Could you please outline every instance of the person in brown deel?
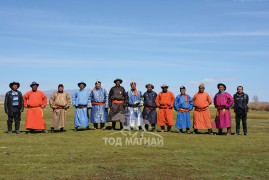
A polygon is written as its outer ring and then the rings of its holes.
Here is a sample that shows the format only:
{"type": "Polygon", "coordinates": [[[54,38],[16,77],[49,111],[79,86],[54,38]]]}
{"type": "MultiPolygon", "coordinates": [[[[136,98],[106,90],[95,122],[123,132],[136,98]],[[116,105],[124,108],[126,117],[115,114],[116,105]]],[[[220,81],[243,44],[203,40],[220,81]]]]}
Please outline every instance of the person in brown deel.
{"type": "Polygon", "coordinates": [[[158,124],[161,128],[161,132],[164,132],[165,128],[164,126],[167,125],[167,132],[171,132],[171,126],[175,125],[174,124],[173,112],[172,108],[173,109],[175,97],[173,93],[169,91],[168,90],[169,85],[168,87],[166,84],[164,84],[160,87],[162,88],[162,92],[159,93],[155,101],[158,108],[159,108],[158,115],[157,126],[158,124]]]}
{"type": "Polygon", "coordinates": [[[65,124],[66,116],[66,109],[68,109],[69,108],[71,104],[71,100],[69,94],[63,91],[64,90],[64,86],[63,84],[59,84],[58,87],[58,91],[54,92],[51,96],[49,101],[50,105],[50,106],[53,110],[53,112],[51,124],[51,133],[54,133],[54,129],[56,128],[60,128],[60,132],[63,132],[65,124]]]}
{"type": "Polygon", "coordinates": [[[125,116],[125,108],[127,104],[127,95],[125,90],[121,85],[122,82],[124,82],[120,79],[116,79],[114,80],[115,86],[110,89],[109,96],[109,105],[110,109],[108,117],[108,121],[111,122],[112,122],[112,130],[115,130],[116,126],[116,122],[120,122],[120,129],[123,129],[123,125],[124,125],[126,121],[125,116]]]}

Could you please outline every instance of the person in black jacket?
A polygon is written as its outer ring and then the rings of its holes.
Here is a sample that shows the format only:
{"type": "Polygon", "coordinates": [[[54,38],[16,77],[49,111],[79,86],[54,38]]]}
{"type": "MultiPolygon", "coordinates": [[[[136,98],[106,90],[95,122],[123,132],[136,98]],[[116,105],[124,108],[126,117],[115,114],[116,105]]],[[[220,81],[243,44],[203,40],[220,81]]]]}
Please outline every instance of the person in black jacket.
{"type": "Polygon", "coordinates": [[[239,135],[240,131],[240,124],[241,118],[242,120],[244,135],[247,135],[247,118],[248,106],[249,98],[247,94],[243,92],[243,88],[242,86],[238,86],[237,89],[237,93],[233,95],[234,101],[234,108],[236,123],[236,131],[235,135],[239,135]]]}
{"type": "Polygon", "coordinates": [[[19,132],[21,117],[21,112],[23,112],[24,108],[23,104],[23,100],[22,93],[17,89],[20,87],[20,83],[16,82],[13,82],[9,84],[9,87],[12,89],[6,93],[5,97],[5,101],[4,106],[5,112],[8,116],[7,124],[8,128],[8,134],[12,134],[12,128],[13,118],[15,122],[15,133],[17,134],[21,133],[19,132]]]}

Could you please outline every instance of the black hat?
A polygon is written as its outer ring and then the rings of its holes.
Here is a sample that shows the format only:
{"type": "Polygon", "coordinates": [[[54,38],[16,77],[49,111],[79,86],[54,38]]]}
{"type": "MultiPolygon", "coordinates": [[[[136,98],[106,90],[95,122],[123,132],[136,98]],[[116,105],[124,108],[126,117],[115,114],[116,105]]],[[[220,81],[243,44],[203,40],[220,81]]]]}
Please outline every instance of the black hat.
{"type": "Polygon", "coordinates": [[[30,86],[31,87],[35,85],[39,86],[40,85],[36,82],[34,80],[30,86]]]}
{"type": "Polygon", "coordinates": [[[59,88],[60,87],[64,87],[64,85],[63,84],[59,84],[58,87],[59,88]]]}
{"type": "Polygon", "coordinates": [[[97,81],[96,80],[95,85],[100,83],[101,85],[101,81],[97,81]]]}
{"type": "Polygon", "coordinates": [[[120,81],[121,84],[123,82],[122,79],[117,78],[117,79],[114,80],[114,84],[115,83],[118,81],[120,81]]]}
{"type": "Polygon", "coordinates": [[[18,82],[13,81],[13,83],[12,81],[9,85],[10,88],[12,88],[12,86],[16,84],[18,87],[19,88],[20,87],[20,83],[18,82]]]}
{"type": "Polygon", "coordinates": [[[218,89],[220,87],[218,86],[223,86],[226,91],[226,85],[222,83],[219,83],[217,86],[218,89]]]}
{"type": "Polygon", "coordinates": [[[154,89],[154,85],[150,84],[146,84],[145,86],[147,89],[149,85],[150,87],[151,85],[152,89],[154,89]]]}
{"type": "Polygon", "coordinates": [[[82,81],[78,83],[78,85],[79,87],[82,83],[86,88],[86,83],[85,83],[82,81]]]}
{"type": "Polygon", "coordinates": [[[185,86],[181,86],[180,89],[181,90],[182,89],[186,89],[185,86]]]}

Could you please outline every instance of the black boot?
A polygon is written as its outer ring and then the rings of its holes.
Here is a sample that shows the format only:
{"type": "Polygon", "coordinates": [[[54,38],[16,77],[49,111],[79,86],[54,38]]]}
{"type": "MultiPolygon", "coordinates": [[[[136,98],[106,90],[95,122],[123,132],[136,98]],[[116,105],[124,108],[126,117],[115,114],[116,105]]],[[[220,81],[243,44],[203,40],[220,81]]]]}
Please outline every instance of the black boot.
{"type": "Polygon", "coordinates": [[[75,127],[73,131],[76,132],[78,131],[78,127],[75,127]]]}
{"type": "Polygon", "coordinates": [[[60,129],[61,134],[63,131],[64,133],[64,128],[63,127],[61,128],[60,129]]]}
{"type": "Polygon", "coordinates": [[[139,127],[139,131],[143,131],[142,127],[140,125],[139,127]]]}
{"type": "Polygon", "coordinates": [[[218,131],[218,135],[222,135],[222,129],[219,129],[218,131]]]}
{"type": "Polygon", "coordinates": [[[123,128],[123,125],[120,121],[120,130],[124,129],[123,128]]]}
{"type": "Polygon", "coordinates": [[[105,130],[105,123],[100,123],[100,128],[103,130],[105,130]]]}
{"type": "Polygon", "coordinates": [[[179,133],[183,133],[183,130],[181,129],[179,129],[179,133]]]}
{"type": "Polygon", "coordinates": [[[208,129],[208,133],[212,135],[213,135],[213,133],[212,129],[208,129]]]}
{"type": "Polygon", "coordinates": [[[186,133],[189,134],[190,134],[189,128],[186,128],[186,133]]]}
{"type": "Polygon", "coordinates": [[[194,129],[193,134],[198,134],[198,129],[194,129]]]}
{"type": "Polygon", "coordinates": [[[15,122],[15,132],[16,134],[20,134],[19,130],[20,126],[20,122],[18,121],[19,122],[15,122]]]}
{"type": "Polygon", "coordinates": [[[147,125],[146,123],[145,126],[146,131],[148,131],[149,127],[148,123],[147,125]]]}
{"type": "Polygon", "coordinates": [[[54,133],[54,127],[51,127],[51,131],[49,132],[54,133]]]}
{"type": "Polygon", "coordinates": [[[89,130],[90,129],[89,126],[86,126],[86,130],[89,130]]]}
{"type": "Polygon", "coordinates": [[[112,122],[112,129],[110,130],[115,130],[116,126],[116,122],[112,122]]]}
{"type": "Polygon", "coordinates": [[[94,130],[98,129],[98,123],[94,123],[94,130]]]}
{"type": "Polygon", "coordinates": [[[167,132],[171,132],[171,126],[167,126],[167,132]]]}
{"type": "Polygon", "coordinates": [[[227,134],[225,135],[230,136],[231,134],[231,127],[228,127],[227,130],[227,134]]]}
{"type": "Polygon", "coordinates": [[[8,134],[12,134],[12,121],[7,121],[8,130],[8,134]]]}
{"type": "Polygon", "coordinates": [[[161,132],[164,132],[165,131],[165,127],[163,126],[161,126],[161,132]]]}

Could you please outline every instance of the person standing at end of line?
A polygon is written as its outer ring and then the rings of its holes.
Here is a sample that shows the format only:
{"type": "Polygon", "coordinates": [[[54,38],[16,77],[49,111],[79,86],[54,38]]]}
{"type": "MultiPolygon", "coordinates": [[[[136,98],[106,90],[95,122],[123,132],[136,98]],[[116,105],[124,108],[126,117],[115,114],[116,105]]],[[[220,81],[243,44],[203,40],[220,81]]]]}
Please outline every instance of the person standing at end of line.
{"type": "Polygon", "coordinates": [[[8,134],[12,134],[12,126],[13,120],[14,118],[15,126],[15,132],[16,134],[20,134],[19,129],[20,128],[21,114],[23,112],[24,108],[23,102],[23,98],[22,93],[17,89],[20,87],[20,83],[16,82],[13,82],[9,84],[9,87],[12,89],[6,93],[5,98],[4,106],[5,112],[6,113],[8,117],[7,124],[8,130],[8,134]]]}
{"type": "Polygon", "coordinates": [[[236,131],[235,135],[239,135],[240,133],[240,122],[242,118],[243,131],[245,136],[247,135],[247,120],[248,106],[249,98],[248,94],[244,93],[243,88],[243,86],[238,86],[237,89],[237,93],[233,95],[234,101],[234,110],[236,122],[236,131]]]}

